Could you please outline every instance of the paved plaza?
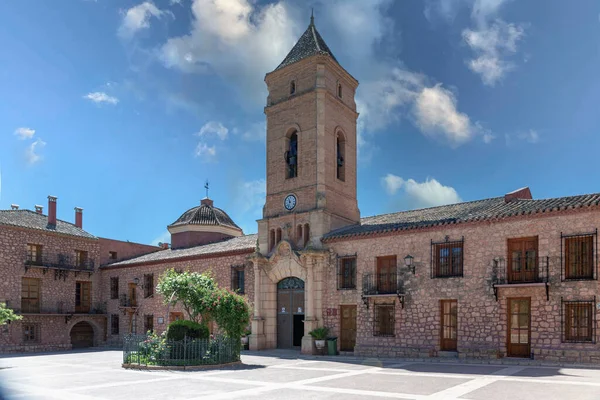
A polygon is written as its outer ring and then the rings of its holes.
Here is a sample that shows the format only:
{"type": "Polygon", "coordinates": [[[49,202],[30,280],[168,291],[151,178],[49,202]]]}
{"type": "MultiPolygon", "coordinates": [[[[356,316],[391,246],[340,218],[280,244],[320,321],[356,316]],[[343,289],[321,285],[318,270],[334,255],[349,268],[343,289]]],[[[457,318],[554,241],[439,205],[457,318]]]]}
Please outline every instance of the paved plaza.
{"type": "Polygon", "coordinates": [[[8,399],[77,399],[88,400],[111,399],[146,400],[161,399],[345,399],[432,399],[509,400],[534,399],[555,400],[574,399],[581,400],[600,399],[600,369],[582,368],[547,367],[524,365],[503,365],[418,361],[359,359],[342,357],[329,358],[301,357],[298,353],[286,351],[247,353],[242,356],[243,365],[217,370],[195,371],[143,371],[121,369],[121,351],[91,351],[15,356],[0,358],[0,381],[8,399]]]}

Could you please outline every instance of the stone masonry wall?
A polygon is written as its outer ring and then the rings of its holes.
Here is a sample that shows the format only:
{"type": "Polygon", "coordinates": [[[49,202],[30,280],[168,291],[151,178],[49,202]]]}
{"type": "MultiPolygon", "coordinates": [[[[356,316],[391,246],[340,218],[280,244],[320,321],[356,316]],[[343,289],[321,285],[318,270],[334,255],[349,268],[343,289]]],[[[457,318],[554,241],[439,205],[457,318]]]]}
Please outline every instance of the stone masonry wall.
{"type": "MultiPolygon", "coordinates": [[[[164,331],[169,323],[167,311],[163,296],[155,292],[153,296],[144,299],[144,292],[141,286],[144,278],[144,274],[154,274],[154,287],[158,284],[161,275],[168,269],[172,268],[179,270],[197,272],[211,272],[219,285],[224,288],[231,288],[231,278],[232,266],[245,265],[247,254],[225,255],[180,261],[170,261],[141,265],[104,267],[101,272],[101,285],[107,303],[108,315],[108,339],[110,343],[119,343],[124,335],[131,333],[132,319],[136,321],[136,333],[140,334],[144,333],[144,315],[152,315],[155,332],[160,333],[164,331]],[[138,308],[135,314],[119,308],[119,300],[110,298],[110,277],[119,277],[119,295],[128,294],[128,286],[135,278],[139,278],[139,286],[136,291],[138,308]],[[119,321],[119,335],[112,335],[110,327],[111,315],[118,315],[119,321]],[[163,324],[158,323],[159,317],[163,317],[163,324]]],[[[254,290],[254,276],[252,267],[245,266],[245,295],[252,305],[254,290]]],[[[169,312],[183,312],[182,306],[169,307],[169,312]]]]}
{"type": "MultiPolygon", "coordinates": [[[[492,222],[473,223],[396,233],[383,236],[331,242],[326,244],[337,255],[357,254],[357,290],[337,290],[335,257],[325,272],[325,284],[323,317],[324,325],[331,327],[333,336],[340,336],[340,304],[357,304],[357,329],[356,354],[375,356],[438,356],[440,349],[440,299],[454,299],[458,300],[458,353],[460,357],[496,358],[507,356],[507,299],[513,297],[531,297],[531,348],[535,359],[571,362],[600,362],[600,343],[561,343],[561,297],[565,300],[600,300],[599,281],[561,281],[561,232],[567,234],[591,232],[600,227],[600,210],[591,211],[580,210],[548,214],[541,216],[525,216],[492,222]],[[550,285],[548,302],[544,286],[499,287],[497,302],[492,287],[493,258],[507,255],[507,238],[539,236],[539,257],[550,256],[550,285]],[[375,273],[377,257],[396,255],[407,295],[404,310],[395,296],[369,300],[368,310],[361,298],[362,278],[364,273],[375,273]],[[447,235],[451,241],[464,238],[464,277],[430,278],[431,252],[431,240],[442,242],[447,235]],[[395,302],[395,337],[373,337],[373,305],[377,302],[395,302]],[[408,254],[414,256],[416,271],[415,275],[404,266],[404,257],[408,254]]],[[[600,319],[595,306],[596,320],[600,319]]]]}
{"type": "MultiPolygon", "coordinates": [[[[55,270],[32,267],[25,271],[27,244],[43,245],[43,254],[66,254],[75,257],[75,250],[87,251],[89,258],[95,260],[95,269],[99,264],[99,245],[97,239],[88,239],[35,230],[0,226],[0,301],[7,302],[9,307],[19,311],[21,306],[22,277],[40,279],[40,313],[45,315],[26,314],[22,321],[13,323],[4,328],[0,336],[0,352],[23,350],[44,350],[67,349],[71,347],[69,334],[70,326],[65,321],[64,314],[75,312],[75,303],[76,281],[91,282],[91,310],[103,308],[103,300],[100,292],[99,273],[78,272],[70,271],[59,276],[55,270]],[[41,324],[41,337],[36,343],[23,343],[22,324],[29,322],[41,324]],[[51,317],[47,314],[61,314],[61,316],[51,317]]],[[[96,324],[95,329],[98,344],[101,344],[104,334],[103,322],[96,324]]],[[[105,318],[94,315],[77,317],[81,319],[91,319],[105,318]]]]}

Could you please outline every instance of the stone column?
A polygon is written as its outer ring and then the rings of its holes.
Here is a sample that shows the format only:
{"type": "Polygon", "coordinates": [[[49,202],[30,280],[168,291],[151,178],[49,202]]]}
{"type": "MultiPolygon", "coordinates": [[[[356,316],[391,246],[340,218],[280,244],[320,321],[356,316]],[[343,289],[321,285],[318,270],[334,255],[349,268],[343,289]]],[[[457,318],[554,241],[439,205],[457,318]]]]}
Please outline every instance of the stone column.
{"type": "Polygon", "coordinates": [[[307,278],[305,284],[305,302],[306,304],[305,309],[304,334],[302,341],[301,352],[304,354],[314,354],[315,352],[314,341],[308,333],[316,327],[317,327],[317,321],[315,317],[314,308],[315,286],[314,274],[315,262],[314,258],[310,257],[306,257],[304,260],[305,267],[307,268],[307,278]]]}
{"type": "Polygon", "coordinates": [[[266,338],[264,332],[264,319],[261,315],[262,299],[261,291],[262,287],[262,272],[258,260],[253,260],[254,282],[254,308],[253,317],[251,323],[251,334],[249,338],[249,346],[250,350],[257,350],[264,349],[265,347],[266,338]]]}

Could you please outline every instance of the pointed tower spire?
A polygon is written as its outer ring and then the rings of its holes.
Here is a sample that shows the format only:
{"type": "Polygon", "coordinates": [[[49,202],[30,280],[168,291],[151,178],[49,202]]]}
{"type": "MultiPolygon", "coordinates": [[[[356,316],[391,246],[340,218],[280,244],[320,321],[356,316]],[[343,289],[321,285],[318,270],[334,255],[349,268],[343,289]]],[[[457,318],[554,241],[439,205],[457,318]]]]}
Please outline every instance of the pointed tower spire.
{"type": "Polygon", "coordinates": [[[330,57],[337,62],[335,57],[317,30],[314,21],[314,11],[311,11],[310,25],[299,39],[283,61],[281,63],[275,70],[281,69],[286,66],[306,58],[316,55],[325,55],[330,57]]]}

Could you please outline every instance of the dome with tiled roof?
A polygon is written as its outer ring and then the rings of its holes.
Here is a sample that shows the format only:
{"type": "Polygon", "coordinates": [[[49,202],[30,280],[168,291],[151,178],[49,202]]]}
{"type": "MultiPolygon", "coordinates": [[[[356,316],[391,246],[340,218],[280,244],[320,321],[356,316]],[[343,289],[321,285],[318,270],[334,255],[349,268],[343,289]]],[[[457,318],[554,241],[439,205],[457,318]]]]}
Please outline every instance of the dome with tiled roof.
{"type": "Polygon", "coordinates": [[[217,242],[229,238],[243,235],[242,229],[236,224],[226,212],[219,208],[213,206],[213,200],[206,198],[201,201],[201,204],[186,211],[174,222],[167,227],[171,234],[172,248],[183,248],[217,242]]]}

